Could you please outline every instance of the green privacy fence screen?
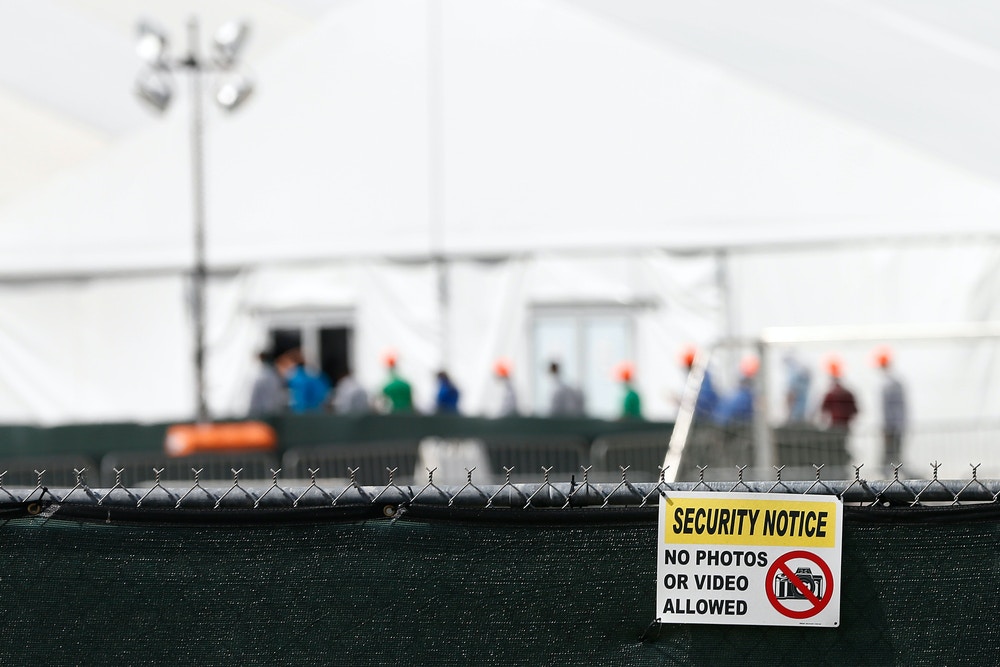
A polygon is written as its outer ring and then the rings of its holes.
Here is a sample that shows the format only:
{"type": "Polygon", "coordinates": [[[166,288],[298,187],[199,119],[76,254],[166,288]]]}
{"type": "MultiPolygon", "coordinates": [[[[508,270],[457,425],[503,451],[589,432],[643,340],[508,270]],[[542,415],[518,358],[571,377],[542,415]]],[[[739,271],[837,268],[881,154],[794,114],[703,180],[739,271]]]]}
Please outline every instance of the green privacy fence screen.
{"type": "MultiPolygon", "coordinates": [[[[37,492],[26,503],[9,492],[0,527],[0,665],[262,664],[369,665],[477,664],[610,665],[996,664],[1000,643],[997,596],[1000,585],[1000,507],[994,503],[943,506],[887,507],[882,503],[845,507],[841,627],[823,629],[700,625],[654,625],[656,509],[650,506],[560,507],[450,507],[444,503],[385,504],[381,499],[340,506],[286,507],[232,509],[144,507],[122,511],[91,493],[79,505],[37,492]]],[[[296,495],[283,492],[269,495],[283,501],[296,495]]]]}

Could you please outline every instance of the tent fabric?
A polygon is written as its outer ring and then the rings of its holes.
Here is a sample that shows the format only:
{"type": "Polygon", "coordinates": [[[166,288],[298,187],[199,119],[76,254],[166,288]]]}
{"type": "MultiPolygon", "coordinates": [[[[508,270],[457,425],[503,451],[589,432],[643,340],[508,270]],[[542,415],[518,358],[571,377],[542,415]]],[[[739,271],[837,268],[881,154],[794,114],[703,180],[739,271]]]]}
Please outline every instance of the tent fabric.
{"type": "MultiPolygon", "coordinates": [[[[349,3],[331,12],[255,67],[260,89],[252,102],[231,117],[212,116],[206,131],[207,251],[213,264],[231,266],[281,259],[512,253],[541,249],[655,247],[685,249],[957,234],[993,234],[1000,207],[1000,192],[993,178],[876,126],[767,84],[719,61],[726,53],[703,57],[675,44],[674,31],[653,39],[573,4],[524,0],[498,5],[431,0],[398,4],[349,3]]],[[[190,261],[191,214],[185,100],[180,100],[163,122],[121,142],[106,153],[0,210],[5,239],[0,264],[6,274],[123,270],[140,265],[176,268],[190,261]]]]}
{"type": "MultiPolygon", "coordinates": [[[[209,269],[208,392],[214,414],[242,415],[254,358],[270,325],[293,316],[347,320],[356,330],[352,354],[359,378],[369,389],[381,386],[381,353],[395,347],[423,405],[430,402],[433,374],[445,365],[463,391],[463,411],[489,415],[496,388],[489,371],[496,356],[512,357],[518,391],[533,408],[544,403],[533,327],[542,313],[589,308],[628,312],[639,387],[648,417],[670,418],[681,382],[675,356],[681,345],[755,336],[770,326],[995,321],[997,222],[1000,217],[1000,170],[990,117],[1000,64],[996,9],[986,4],[839,0],[680,3],[643,0],[514,0],[500,4],[442,0],[324,3],[259,1],[247,10],[267,48],[247,54],[258,88],[245,107],[228,116],[207,104],[205,139],[206,234],[209,269]]],[[[46,112],[65,139],[64,163],[26,164],[21,195],[0,200],[0,354],[15,360],[0,370],[0,420],[46,422],[183,418],[192,408],[187,276],[194,258],[187,88],[178,80],[178,100],[160,120],[143,117],[127,94],[137,64],[128,31],[106,27],[115,10],[42,0],[3,6],[0,77],[0,114],[35,124],[23,137],[41,152],[46,112]],[[10,70],[24,62],[7,48],[38,56],[46,46],[24,37],[49,24],[81,62],[65,71],[54,54],[36,68],[38,80],[10,70]],[[97,76],[104,79],[83,105],[66,103],[97,76]],[[139,374],[146,393],[127,389],[139,374]]],[[[923,419],[983,419],[996,402],[994,342],[901,350],[917,411],[923,419]]],[[[875,375],[858,374],[865,427],[876,428],[875,375]]],[[[737,351],[720,354],[715,375],[727,390],[737,351]]],[[[773,418],[781,418],[780,368],[767,390],[773,418]]],[[[183,2],[142,7],[169,12],[178,38],[183,2]]],[[[850,369],[866,368],[861,345],[842,351],[850,369]]],[[[237,11],[223,2],[205,20],[206,27],[237,11]]],[[[800,351],[815,368],[828,351],[817,346],[800,351]]]]}

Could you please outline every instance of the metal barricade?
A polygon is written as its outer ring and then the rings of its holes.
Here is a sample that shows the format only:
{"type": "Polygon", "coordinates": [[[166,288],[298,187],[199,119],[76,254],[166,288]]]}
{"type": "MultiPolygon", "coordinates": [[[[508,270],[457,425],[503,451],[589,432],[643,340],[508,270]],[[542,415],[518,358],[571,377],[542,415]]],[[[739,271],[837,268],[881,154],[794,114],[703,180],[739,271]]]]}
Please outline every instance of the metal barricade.
{"type": "Polygon", "coordinates": [[[550,472],[565,477],[572,475],[580,475],[582,466],[589,466],[590,456],[588,441],[580,437],[540,435],[532,436],[489,437],[483,439],[491,469],[490,473],[496,478],[501,480],[505,479],[509,469],[511,481],[528,481],[541,479],[544,474],[543,469],[551,468],[550,472]]]}
{"type": "Polygon", "coordinates": [[[613,481],[621,478],[622,468],[627,468],[629,478],[641,482],[657,481],[669,442],[670,430],[648,431],[611,434],[596,438],[591,447],[591,465],[590,479],[594,481],[613,481]]]}
{"type": "Polygon", "coordinates": [[[351,479],[353,470],[355,479],[359,485],[386,485],[389,481],[389,471],[394,470],[392,481],[398,484],[405,484],[412,481],[418,458],[418,440],[400,440],[346,443],[292,448],[285,453],[282,460],[283,476],[308,480],[314,473],[317,478],[351,479]]]}

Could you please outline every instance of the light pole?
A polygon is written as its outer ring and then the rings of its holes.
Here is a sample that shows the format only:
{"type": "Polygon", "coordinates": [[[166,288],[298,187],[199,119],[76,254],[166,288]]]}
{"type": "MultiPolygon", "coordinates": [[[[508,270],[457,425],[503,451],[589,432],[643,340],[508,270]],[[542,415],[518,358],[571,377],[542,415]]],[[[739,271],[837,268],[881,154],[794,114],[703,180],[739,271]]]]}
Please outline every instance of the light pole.
{"type": "Polygon", "coordinates": [[[166,32],[147,20],[139,21],[137,52],[145,64],[136,81],[136,93],[160,113],[167,109],[173,96],[173,72],[186,73],[190,82],[190,146],[193,218],[193,265],[191,275],[191,292],[195,380],[196,414],[198,422],[208,422],[210,418],[206,399],[205,376],[205,292],[207,273],[205,254],[205,233],[203,79],[206,74],[219,73],[223,75],[215,92],[215,101],[225,110],[232,111],[241,105],[253,90],[248,77],[237,70],[237,59],[246,40],[248,29],[246,22],[235,21],[224,24],[214,36],[212,57],[207,59],[200,54],[198,20],[193,16],[187,23],[188,50],[184,58],[170,59],[166,32]]]}

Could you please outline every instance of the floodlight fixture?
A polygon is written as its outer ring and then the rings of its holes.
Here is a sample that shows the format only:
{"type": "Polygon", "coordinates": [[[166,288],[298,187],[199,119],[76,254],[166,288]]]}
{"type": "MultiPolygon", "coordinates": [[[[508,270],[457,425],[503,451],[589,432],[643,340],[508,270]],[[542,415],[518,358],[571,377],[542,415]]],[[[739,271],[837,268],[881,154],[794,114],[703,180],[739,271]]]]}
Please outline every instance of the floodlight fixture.
{"type": "Polygon", "coordinates": [[[232,20],[222,25],[217,31],[214,37],[215,61],[221,68],[229,68],[233,66],[241,52],[248,36],[249,28],[247,22],[243,20],[232,20]]]}
{"type": "Polygon", "coordinates": [[[237,74],[223,82],[218,88],[216,92],[216,101],[222,108],[228,111],[233,111],[239,107],[250,95],[253,91],[253,85],[251,80],[243,74],[237,74]]]}
{"type": "Polygon", "coordinates": [[[137,27],[138,38],[136,45],[136,51],[141,60],[152,67],[163,68],[167,66],[166,60],[169,43],[166,33],[158,25],[147,19],[139,20],[137,27]]]}
{"type": "Polygon", "coordinates": [[[213,41],[213,58],[202,58],[199,46],[199,27],[197,18],[193,17],[188,22],[188,52],[181,59],[170,59],[166,33],[150,20],[141,20],[138,25],[137,53],[145,65],[136,80],[136,91],[143,100],[161,112],[167,109],[173,96],[173,72],[180,71],[190,83],[191,91],[188,101],[190,112],[191,162],[193,212],[194,250],[191,293],[195,391],[197,420],[202,423],[210,421],[206,398],[205,367],[205,321],[206,317],[205,296],[208,273],[205,252],[205,221],[203,121],[204,91],[202,82],[206,74],[223,75],[224,79],[215,91],[216,102],[227,111],[233,111],[243,103],[253,90],[251,79],[236,70],[237,58],[247,38],[248,28],[245,21],[230,21],[218,30],[213,41]]]}
{"type": "Polygon", "coordinates": [[[141,71],[137,77],[135,90],[137,95],[144,101],[157,110],[161,112],[165,111],[172,99],[173,93],[173,86],[170,75],[166,71],[148,68],[141,71]]]}

